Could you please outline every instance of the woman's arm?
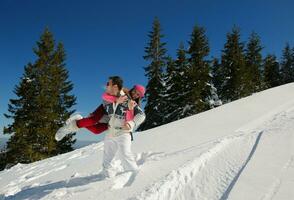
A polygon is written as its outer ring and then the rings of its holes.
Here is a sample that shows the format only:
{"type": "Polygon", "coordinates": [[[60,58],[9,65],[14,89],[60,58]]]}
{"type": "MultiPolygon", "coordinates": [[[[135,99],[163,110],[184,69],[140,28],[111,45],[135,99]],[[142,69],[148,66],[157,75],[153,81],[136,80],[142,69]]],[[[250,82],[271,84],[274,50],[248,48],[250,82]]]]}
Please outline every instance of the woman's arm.
{"type": "Polygon", "coordinates": [[[137,105],[134,108],[134,118],[132,120],[128,121],[127,122],[127,123],[130,127],[131,131],[133,131],[139,127],[144,121],[146,117],[146,116],[142,109],[137,105]]]}

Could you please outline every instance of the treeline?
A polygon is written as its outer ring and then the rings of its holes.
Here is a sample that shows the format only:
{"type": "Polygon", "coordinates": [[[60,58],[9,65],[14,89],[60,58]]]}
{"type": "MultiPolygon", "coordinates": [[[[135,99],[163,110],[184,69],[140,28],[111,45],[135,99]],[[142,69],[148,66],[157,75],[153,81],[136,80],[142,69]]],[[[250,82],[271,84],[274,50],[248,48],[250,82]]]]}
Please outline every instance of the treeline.
{"type": "Polygon", "coordinates": [[[220,58],[213,57],[209,60],[210,50],[209,43],[204,27],[198,26],[194,27],[189,41],[186,48],[183,43],[179,44],[176,58],[170,57],[167,53],[166,44],[164,40],[159,19],[157,17],[153,23],[152,30],[148,35],[149,41],[145,49],[145,54],[144,59],[150,63],[145,68],[145,74],[148,80],[146,91],[146,100],[145,112],[147,116],[145,122],[139,129],[144,130],[149,129],[208,110],[215,107],[250,95],[257,92],[294,81],[294,49],[287,43],[284,49],[282,57],[279,62],[275,55],[270,54],[263,57],[262,54],[263,47],[260,38],[256,32],[252,32],[246,43],[240,40],[240,29],[235,26],[232,29],[226,36],[226,41],[222,50],[220,58]]]}

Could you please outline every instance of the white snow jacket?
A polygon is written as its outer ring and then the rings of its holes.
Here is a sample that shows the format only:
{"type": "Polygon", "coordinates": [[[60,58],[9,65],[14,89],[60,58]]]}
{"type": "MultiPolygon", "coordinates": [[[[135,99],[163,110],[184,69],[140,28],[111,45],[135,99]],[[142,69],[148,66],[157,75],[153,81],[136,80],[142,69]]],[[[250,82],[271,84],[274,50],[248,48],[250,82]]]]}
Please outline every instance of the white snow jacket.
{"type": "MultiPolygon", "coordinates": [[[[102,120],[107,122],[109,127],[108,130],[108,134],[112,135],[113,136],[118,136],[123,134],[132,132],[137,128],[138,128],[141,123],[145,120],[145,114],[139,106],[137,104],[134,108],[134,117],[131,121],[127,121],[131,128],[130,130],[123,130],[122,128],[126,122],[126,114],[125,114],[128,109],[128,101],[126,101],[122,103],[117,104],[116,102],[111,103],[106,101],[103,101],[103,105],[106,112],[107,117],[102,120]]],[[[124,96],[125,94],[122,90],[119,95],[124,96]]]]}

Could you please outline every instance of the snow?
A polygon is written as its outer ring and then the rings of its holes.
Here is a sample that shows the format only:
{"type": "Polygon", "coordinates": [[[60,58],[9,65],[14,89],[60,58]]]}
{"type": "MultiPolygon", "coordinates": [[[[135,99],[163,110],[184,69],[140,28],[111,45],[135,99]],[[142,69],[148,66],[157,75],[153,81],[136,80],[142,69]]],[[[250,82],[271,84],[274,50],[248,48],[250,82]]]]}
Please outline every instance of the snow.
{"type": "Polygon", "coordinates": [[[74,149],[78,149],[89,145],[95,143],[95,141],[91,141],[81,140],[77,140],[75,144],[73,146],[74,149]]]}
{"type": "Polygon", "coordinates": [[[273,199],[294,199],[294,131],[294,83],[267,90],[196,115],[159,127],[135,134],[132,148],[140,168],[139,174],[123,173],[119,160],[114,161],[114,168],[117,173],[116,177],[105,179],[100,175],[103,150],[103,142],[93,144],[66,154],[61,155],[27,165],[19,164],[8,170],[0,172],[0,199],[101,199],[105,200],[124,199],[140,200],[157,199],[205,199],[209,200],[220,199],[260,199],[264,200],[273,199]]]}

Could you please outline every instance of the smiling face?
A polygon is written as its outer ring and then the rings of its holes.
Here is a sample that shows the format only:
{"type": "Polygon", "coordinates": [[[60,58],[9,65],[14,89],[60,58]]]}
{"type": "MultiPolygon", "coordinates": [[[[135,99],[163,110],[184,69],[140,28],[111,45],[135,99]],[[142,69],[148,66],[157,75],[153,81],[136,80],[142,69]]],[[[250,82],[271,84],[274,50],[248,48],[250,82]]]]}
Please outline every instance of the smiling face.
{"type": "Polygon", "coordinates": [[[140,98],[140,94],[136,89],[132,89],[131,91],[131,95],[130,93],[132,99],[135,100],[140,98]]]}
{"type": "Polygon", "coordinates": [[[113,83],[111,79],[110,78],[106,85],[106,93],[111,94],[109,95],[114,95],[114,96],[118,94],[119,90],[118,91],[118,86],[117,85],[113,85],[113,83]]]}

